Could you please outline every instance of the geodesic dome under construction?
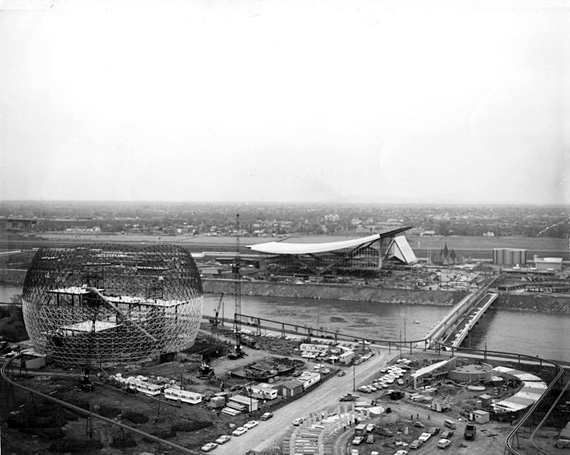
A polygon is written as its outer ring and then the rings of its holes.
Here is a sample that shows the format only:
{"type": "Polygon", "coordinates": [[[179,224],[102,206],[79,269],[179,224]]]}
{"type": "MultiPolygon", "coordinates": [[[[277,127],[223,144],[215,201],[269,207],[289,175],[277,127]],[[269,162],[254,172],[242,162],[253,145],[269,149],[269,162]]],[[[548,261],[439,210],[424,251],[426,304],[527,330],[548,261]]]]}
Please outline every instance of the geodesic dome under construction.
{"type": "Polygon", "coordinates": [[[198,270],[190,253],[180,247],[168,245],[140,248],[133,246],[106,244],[80,246],[68,248],[42,248],[37,252],[27,273],[23,291],[23,312],[26,328],[37,352],[45,354],[58,364],[66,366],[125,365],[192,347],[197,334],[203,311],[203,290],[198,270]]]}

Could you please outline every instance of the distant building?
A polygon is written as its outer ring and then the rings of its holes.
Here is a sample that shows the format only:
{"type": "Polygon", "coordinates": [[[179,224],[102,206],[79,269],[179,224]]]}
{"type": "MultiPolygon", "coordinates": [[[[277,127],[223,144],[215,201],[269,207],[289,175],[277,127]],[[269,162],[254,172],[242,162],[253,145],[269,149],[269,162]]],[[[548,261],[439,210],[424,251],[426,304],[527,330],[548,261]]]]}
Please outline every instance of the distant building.
{"type": "Polygon", "coordinates": [[[440,252],[431,257],[431,263],[438,265],[449,266],[462,264],[464,263],[464,259],[462,255],[455,252],[453,248],[450,251],[448,248],[446,243],[444,247],[440,252]]]}
{"type": "Polygon", "coordinates": [[[556,257],[540,257],[534,254],[534,260],[537,270],[562,270],[562,263],[563,259],[556,257]]]}
{"type": "Polygon", "coordinates": [[[315,276],[334,275],[352,275],[356,273],[368,273],[382,269],[384,261],[408,264],[416,263],[417,259],[406,239],[402,234],[412,227],[402,227],[397,229],[360,238],[320,243],[295,243],[284,240],[246,246],[251,250],[258,253],[260,268],[276,275],[315,276]]]}
{"type": "Polygon", "coordinates": [[[517,265],[519,266],[523,266],[527,264],[527,249],[498,248],[493,248],[493,264],[501,266],[504,265],[513,266],[517,265]]]}

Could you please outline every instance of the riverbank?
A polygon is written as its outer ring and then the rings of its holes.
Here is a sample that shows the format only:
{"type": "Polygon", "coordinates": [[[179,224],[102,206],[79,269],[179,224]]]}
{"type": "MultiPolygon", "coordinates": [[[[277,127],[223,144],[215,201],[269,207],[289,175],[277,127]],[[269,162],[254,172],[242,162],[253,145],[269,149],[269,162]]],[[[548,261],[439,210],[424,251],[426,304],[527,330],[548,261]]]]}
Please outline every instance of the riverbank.
{"type": "Polygon", "coordinates": [[[23,286],[27,270],[7,270],[3,269],[5,270],[0,270],[0,285],[23,286]]]}
{"type": "MultiPolygon", "coordinates": [[[[361,286],[302,284],[258,282],[245,282],[241,283],[242,295],[268,297],[301,298],[323,300],[336,300],[416,305],[453,306],[468,294],[462,291],[435,291],[415,290],[381,289],[374,287],[361,286]]],[[[499,310],[544,313],[553,313],[570,314],[570,297],[565,295],[547,294],[501,294],[492,306],[499,310]]],[[[235,283],[231,280],[203,280],[204,293],[216,293],[233,294],[235,283]]]]}
{"type": "MultiPolygon", "coordinates": [[[[467,293],[462,291],[436,291],[393,289],[384,289],[368,286],[357,286],[326,284],[308,284],[274,283],[259,281],[242,281],[241,286],[243,295],[265,297],[300,298],[322,300],[334,300],[416,305],[452,306],[459,302],[467,293]]],[[[554,294],[521,294],[500,294],[493,307],[500,310],[522,312],[570,314],[570,296],[554,294]]],[[[223,293],[229,295],[234,293],[235,285],[234,280],[222,280],[202,279],[204,292],[208,294],[218,294],[223,293]]],[[[26,271],[0,270],[0,285],[13,286],[23,286],[26,271]]]]}
{"type": "Polygon", "coordinates": [[[551,313],[570,314],[570,297],[566,296],[547,294],[501,294],[493,304],[493,308],[501,310],[522,312],[551,313]]]}
{"type": "MultiPolygon", "coordinates": [[[[259,281],[242,281],[241,286],[242,295],[266,297],[275,297],[298,298],[325,300],[335,300],[384,303],[397,303],[411,305],[426,305],[453,306],[468,294],[463,291],[436,291],[393,289],[382,289],[377,287],[325,284],[307,284],[275,283],[259,281]]],[[[202,282],[205,293],[216,293],[233,294],[235,287],[234,280],[219,280],[203,279],[202,282]]]]}

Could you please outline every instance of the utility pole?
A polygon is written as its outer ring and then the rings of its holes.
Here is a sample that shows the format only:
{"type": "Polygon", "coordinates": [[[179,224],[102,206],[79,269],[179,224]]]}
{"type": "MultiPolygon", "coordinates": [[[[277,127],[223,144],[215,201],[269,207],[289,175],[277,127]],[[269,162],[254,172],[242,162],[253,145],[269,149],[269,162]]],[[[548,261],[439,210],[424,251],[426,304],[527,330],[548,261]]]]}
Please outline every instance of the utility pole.
{"type": "Polygon", "coordinates": [[[355,373],[355,366],[357,365],[353,364],[353,392],[357,391],[356,390],[355,373]]]}

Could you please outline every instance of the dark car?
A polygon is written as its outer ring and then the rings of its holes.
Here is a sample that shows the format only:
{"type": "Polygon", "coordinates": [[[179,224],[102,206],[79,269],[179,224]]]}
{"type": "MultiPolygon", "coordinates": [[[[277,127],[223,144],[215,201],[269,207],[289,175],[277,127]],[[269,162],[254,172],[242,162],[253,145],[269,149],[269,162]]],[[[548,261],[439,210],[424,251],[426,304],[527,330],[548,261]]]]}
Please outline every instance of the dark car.
{"type": "Polygon", "coordinates": [[[273,413],[269,412],[265,412],[260,418],[260,420],[265,421],[273,417],[273,413]]]}
{"type": "Polygon", "coordinates": [[[440,430],[440,428],[436,427],[430,427],[427,432],[429,433],[433,436],[439,434],[440,430]]]}
{"type": "Polygon", "coordinates": [[[416,439],[417,440],[412,441],[412,442],[409,446],[409,448],[415,450],[420,448],[422,444],[422,442],[416,439]]]}
{"type": "Polygon", "coordinates": [[[444,431],[441,435],[441,438],[444,439],[451,439],[454,433],[452,430],[446,430],[448,431],[444,431]]]}
{"type": "Polygon", "coordinates": [[[354,401],[358,399],[359,398],[357,395],[353,395],[349,393],[347,393],[347,394],[341,397],[340,400],[340,401],[344,402],[349,401],[354,401]]]}

